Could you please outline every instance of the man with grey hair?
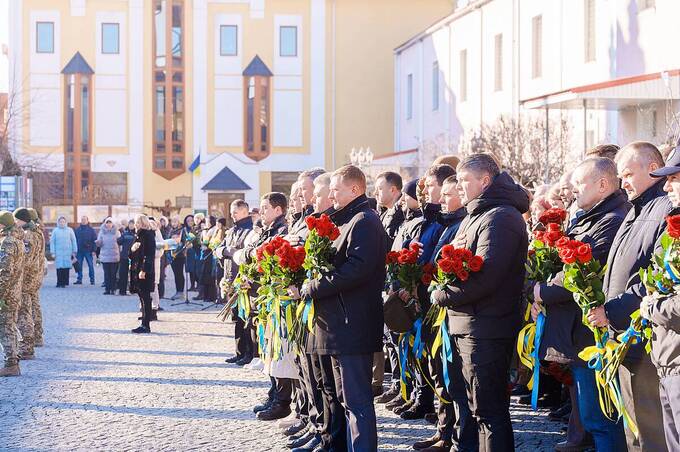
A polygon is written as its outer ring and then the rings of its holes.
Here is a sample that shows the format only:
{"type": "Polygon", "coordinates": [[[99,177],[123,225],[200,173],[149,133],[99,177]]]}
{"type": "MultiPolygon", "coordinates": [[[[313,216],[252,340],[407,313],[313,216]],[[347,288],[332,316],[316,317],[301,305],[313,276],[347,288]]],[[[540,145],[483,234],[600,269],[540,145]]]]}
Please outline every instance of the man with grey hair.
{"type": "Polygon", "coordinates": [[[460,226],[453,243],[456,248],[465,248],[484,259],[482,272],[470,273],[468,279],[432,292],[432,302],[448,308],[448,323],[455,347],[454,359],[461,368],[467,391],[468,405],[478,424],[479,449],[494,451],[514,451],[514,439],[509,410],[509,399],[507,391],[508,375],[516,337],[520,327],[520,304],[522,300],[528,242],[527,230],[523,215],[529,208],[528,193],[505,172],[501,172],[498,163],[489,154],[474,154],[465,158],[458,166],[456,187],[468,214],[460,226]]]}
{"type": "MultiPolygon", "coordinates": [[[[665,178],[653,178],[650,173],[664,166],[663,158],[655,146],[647,142],[633,142],[621,150],[616,157],[617,170],[629,199],[633,206],[628,213],[613,242],[607,261],[607,269],[604,277],[603,288],[607,298],[606,304],[590,310],[587,317],[591,325],[598,327],[608,327],[615,332],[625,331],[630,324],[630,315],[640,307],[640,303],[646,291],[638,276],[639,269],[649,267],[655,248],[655,244],[665,229],[665,218],[672,209],[671,203],[663,189],[665,178]]],[[[638,439],[627,429],[626,433],[628,450],[666,450],[663,428],[662,411],[659,396],[658,377],[648,354],[644,352],[642,344],[632,345],[619,371],[620,385],[626,409],[639,429],[638,439]]]]}
{"type": "Polygon", "coordinates": [[[296,235],[306,228],[305,221],[306,217],[310,215],[314,210],[313,202],[314,186],[314,180],[326,172],[325,169],[318,167],[314,167],[300,173],[296,183],[299,188],[302,205],[302,210],[299,215],[294,216],[294,219],[291,225],[289,233],[291,235],[296,235]]]}
{"type": "MultiPolygon", "coordinates": [[[[579,417],[585,430],[592,434],[597,450],[625,450],[625,436],[622,424],[609,420],[600,409],[594,371],[578,358],[578,353],[593,342],[592,333],[581,321],[581,311],[573,301],[572,293],[563,287],[563,272],[549,282],[536,283],[534,287],[534,301],[531,312],[534,321],[543,306],[546,310],[544,333],[539,352],[540,359],[559,362],[570,361],[570,366],[575,384],[570,386],[570,395],[573,406],[566,441],[556,444],[555,451],[581,450],[589,445],[582,428],[577,427],[579,417]]],[[[576,206],[581,214],[573,219],[565,234],[571,239],[582,241],[592,247],[593,258],[604,264],[617,232],[630,207],[626,196],[619,188],[616,164],[608,158],[598,157],[585,160],[573,171],[571,181],[576,206]]]]}

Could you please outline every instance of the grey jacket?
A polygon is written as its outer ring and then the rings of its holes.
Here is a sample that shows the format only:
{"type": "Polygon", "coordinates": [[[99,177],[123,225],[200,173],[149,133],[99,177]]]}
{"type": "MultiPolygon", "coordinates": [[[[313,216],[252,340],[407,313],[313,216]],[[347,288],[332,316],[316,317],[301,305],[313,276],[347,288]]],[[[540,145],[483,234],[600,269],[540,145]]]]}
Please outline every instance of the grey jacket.
{"type": "Polygon", "coordinates": [[[100,248],[99,260],[103,263],[118,263],[120,260],[120,249],[117,240],[121,235],[115,226],[110,229],[106,229],[105,225],[102,225],[100,229],[96,243],[100,248]]]}

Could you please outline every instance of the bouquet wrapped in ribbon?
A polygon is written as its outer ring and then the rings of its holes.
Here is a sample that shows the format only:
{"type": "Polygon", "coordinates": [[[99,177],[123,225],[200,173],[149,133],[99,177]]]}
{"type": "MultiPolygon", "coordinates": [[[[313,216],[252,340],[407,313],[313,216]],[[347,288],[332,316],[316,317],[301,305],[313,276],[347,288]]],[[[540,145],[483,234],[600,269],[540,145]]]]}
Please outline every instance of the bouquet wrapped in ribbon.
{"type": "MultiPolygon", "coordinates": [[[[533,238],[529,246],[526,265],[525,287],[533,287],[534,283],[550,281],[564,267],[559,255],[558,244],[564,244],[569,239],[564,236],[563,225],[567,215],[566,210],[553,208],[545,211],[539,218],[539,222],[546,226],[544,231],[534,231],[533,238]]],[[[538,383],[540,372],[540,365],[538,355],[545,322],[545,309],[542,309],[535,322],[528,323],[519,333],[517,343],[517,350],[520,362],[532,371],[532,376],[526,386],[533,391],[531,401],[533,409],[537,409],[538,395],[538,383]]],[[[529,322],[531,305],[533,301],[533,293],[530,289],[527,293],[527,308],[525,314],[525,322],[529,322]]]]}
{"type": "Polygon", "coordinates": [[[237,275],[232,283],[225,279],[220,280],[220,289],[224,298],[231,294],[231,297],[217,316],[223,321],[226,321],[233,307],[237,307],[238,316],[246,323],[249,319],[251,311],[251,306],[249,292],[252,286],[259,278],[257,261],[252,263],[241,264],[237,275]]]}
{"type": "MultiPolygon", "coordinates": [[[[310,215],[305,219],[309,232],[304,246],[305,256],[302,266],[304,270],[304,280],[319,280],[322,275],[333,270],[332,261],[336,252],[333,242],[340,236],[340,229],[333,223],[328,215],[322,214],[318,218],[310,215]]],[[[296,309],[291,333],[293,341],[300,347],[304,345],[308,333],[313,333],[315,317],[313,299],[307,296],[298,304],[296,309]]]]}
{"type": "Polygon", "coordinates": [[[403,289],[410,293],[414,292],[417,286],[421,282],[427,286],[432,281],[434,269],[430,263],[423,266],[418,265],[418,259],[422,246],[418,243],[412,243],[408,248],[397,251],[392,251],[387,254],[386,259],[388,288],[394,290],[403,289]]]}
{"type": "Polygon", "coordinates": [[[559,253],[564,265],[564,287],[572,293],[574,300],[582,311],[582,321],[593,333],[595,345],[587,347],[577,355],[588,363],[588,367],[595,372],[600,408],[605,416],[612,420],[623,418],[624,424],[637,435],[637,428],[625,408],[617,378],[611,374],[609,364],[612,360],[616,342],[609,337],[609,333],[607,327],[596,327],[590,324],[586,316],[591,309],[604,305],[606,298],[602,288],[605,269],[592,255],[591,245],[575,240],[569,240],[562,243],[559,253]]]}
{"type": "MultiPolygon", "coordinates": [[[[471,273],[481,272],[484,262],[483,258],[473,254],[469,249],[456,248],[451,245],[444,245],[440,252],[440,257],[437,261],[437,270],[429,287],[429,292],[436,290],[444,290],[458,281],[467,281],[471,273]]],[[[444,378],[447,388],[450,383],[448,372],[448,367],[444,361],[452,362],[453,354],[446,322],[446,308],[433,304],[428,311],[425,317],[425,324],[430,326],[436,333],[430,350],[431,356],[435,356],[441,346],[444,378]]]]}

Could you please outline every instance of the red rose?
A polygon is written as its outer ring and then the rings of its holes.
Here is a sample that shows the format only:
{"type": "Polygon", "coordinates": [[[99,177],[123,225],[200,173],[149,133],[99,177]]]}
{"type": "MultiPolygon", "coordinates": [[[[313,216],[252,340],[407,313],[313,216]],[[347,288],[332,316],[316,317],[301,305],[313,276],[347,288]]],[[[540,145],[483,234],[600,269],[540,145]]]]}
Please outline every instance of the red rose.
{"type": "Polygon", "coordinates": [[[453,259],[452,262],[453,260],[454,271],[457,272],[463,269],[464,269],[463,261],[459,259],[453,259]]]}
{"type": "Polygon", "coordinates": [[[435,268],[433,264],[428,262],[428,263],[423,266],[423,272],[427,274],[434,274],[435,270],[435,268]]]}
{"type": "Polygon", "coordinates": [[[544,242],[545,238],[544,235],[545,235],[544,231],[534,231],[533,236],[534,234],[534,239],[539,241],[544,242]]]}
{"type": "Polygon", "coordinates": [[[462,258],[464,261],[468,261],[474,256],[472,252],[471,251],[467,249],[463,249],[461,253],[462,254],[462,258]]]}
{"type": "Polygon", "coordinates": [[[462,281],[467,281],[469,277],[469,272],[464,269],[462,269],[456,272],[456,276],[462,281]]]}
{"type": "Polygon", "coordinates": [[[442,258],[449,259],[451,259],[454,255],[455,249],[452,245],[448,244],[444,245],[441,249],[441,254],[442,258]]]}
{"type": "Polygon", "coordinates": [[[557,240],[559,240],[562,236],[561,232],[559,231],[550,231],[545,234],[545,238],[548,245],[553,247],[557,240]]]}
{"type": "Polygon", "coordinates": [[[592,251],[590,245],[586,244],[583,244],[576,249],[576,258],[580,263],[585,264],[589,262],[592,258],[592,251]]]}
{"type": "Polygon", "coordinates": [[[329,235],[330,240],[334,241],[339,237],[340,233],[339,229],[336,227],[334,227],[329,235]]]}
{"type": "Polygon", "coordinates": [[[483,263],[484,262],[482,257],[481,256],[477,256],[475,255],[469,260],[468,265],[468,269],[472,272],[477,272],[481,270],[483,263]]]}
{"type": "Polygon", "coordinates": [[[539,222],[545,225],[547,225],[551,223],[555,223],[560,224],[564,222],[568,213],[565,210],[556,208],[551,208],[542,213],[539,217],[539,222]]]}
{"type": "Polygon", "coordinates": [[[389,265],[394,264],[398,262],[399,254],[398,252],[394,251],[389,251],[386,257],[386,264],[389,265]]]}
{"type": "Polygon", "coordinates": [[[454,272],[454,261],[450,259],[441,259],[437,262],[439,269],[443,272],[447,274],[450,274],[454,272]]]}
{"type": "Polygon", "coordinates": [[[667,230],[670,237],[676,239],[680,238],[680,215],[674,215],[666,217],[667,226],[667,230]]]}
{"type": "Polygon", "coordinates": [[[427,286],[432,282],[433,278],[432,274],[428,273],[424,273],[421,277],[421,282],[425,285],[427,286]]]}
{"type": "Polygon", "coordinates": [[[256,249],[256,255],[257,261],[261,261],[264,257],[264,248],[265,247],[261,246],[256,249]]]}
{"type": "Polygon", "coordinates": [[[305,220],[307,226],[310,231],[316,228],[317,219],[314,216],[310,215],[311,216],[307,216],[305,220]]]}
{"type": "Polygon", "coordinates": [[[558,248],[563,248],[569,245],[570,240],[568,237],[564,236],[555,242],[555,246],[558,248]]]}
{"type": "Polygon", "coordinates": [[[560,250],[559,255],[562,260],[565,264],[573,264],[576,260],[576,254],[574,250],[570,248],[562,248],[564,249],[560,250]]]}
{"type": "Polygon", "coordinates": [[[560,231],[561,233],[561,227],[559,224],[553,223],[549,223],[547,226],[547,231],[560,231]]]}
{"type": "Polygon", "coordinates": [[[421,248],[419,243],[414,243],[416,242],[412,243],[411,243],[409,247],[410,250],[418,252],[421,248]]]}

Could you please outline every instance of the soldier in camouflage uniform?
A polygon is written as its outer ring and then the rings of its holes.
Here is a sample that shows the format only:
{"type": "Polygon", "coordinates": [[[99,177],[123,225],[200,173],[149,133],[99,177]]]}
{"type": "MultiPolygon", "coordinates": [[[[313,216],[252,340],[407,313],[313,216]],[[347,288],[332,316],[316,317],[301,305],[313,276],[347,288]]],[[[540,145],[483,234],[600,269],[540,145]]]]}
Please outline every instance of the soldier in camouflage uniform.
{"type": "Polygon", "coordinates": [[[37,259],[37,268],[34,273],[35,277],[35,284],[30,286],[31,291],[30,293],[32,304],[32,313],[34,325],[34,346],[39,347],[44,346],[42,314],[40,300],[40,288],[44,280],[46,260],[45,257],[45,239],[43,227],[36,210],[32,208],[28,208],[30,217],[35,227],[35,234],[39,243],[38,247],[39,251],[39,256],[37,259]]]}
{"type": "Polygon", "coordinates": [[[21,293],[21,302],[18,315],[17,325],[23,339],[19,344],[19,355],[22,360],[34,359],[34,335],[33,304],[32,295],[39,290],[42,279],[39,273],[39,260],[41,256],[40,250],[41,242],[36,226],[32,221],[28,208],[19,208],[14,211],[14,216],[17,230],[23,230],[23,241],[25,252],[23,264],[23,273],[21,293]]]}
{"type": "Polygon", "coordinates": [[[4,363],[0,370],[0,377],[20,375],[18,359],[17,329],[16,325],[21,296],[21,281],[23,265],[24,247],[22,242],[16,238],[14,217],[11,212],[0,211],[0,260],[0,299],[3,303],[0,313],[0,343],[4,351],[4,363]]]}

